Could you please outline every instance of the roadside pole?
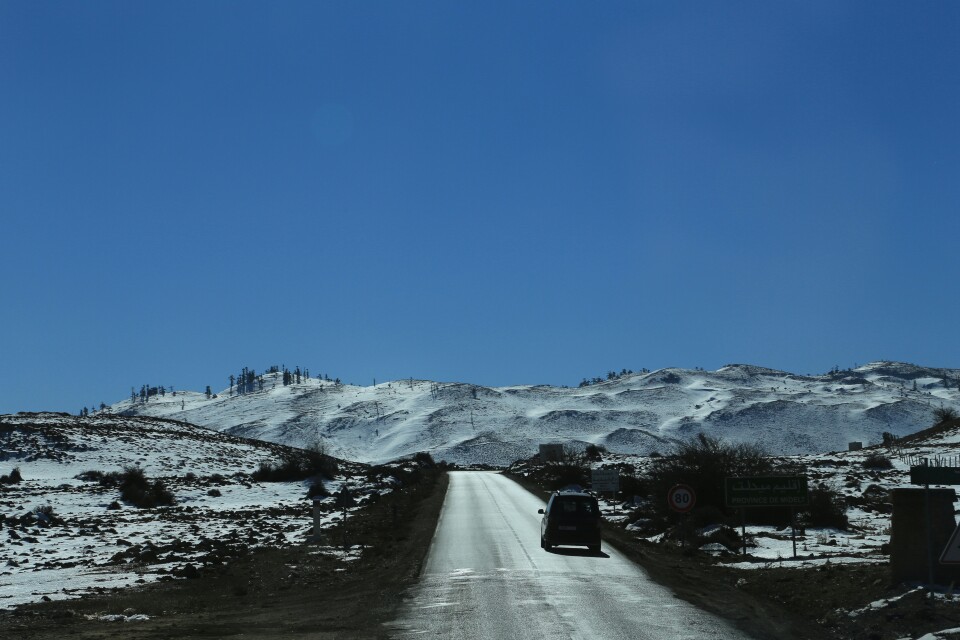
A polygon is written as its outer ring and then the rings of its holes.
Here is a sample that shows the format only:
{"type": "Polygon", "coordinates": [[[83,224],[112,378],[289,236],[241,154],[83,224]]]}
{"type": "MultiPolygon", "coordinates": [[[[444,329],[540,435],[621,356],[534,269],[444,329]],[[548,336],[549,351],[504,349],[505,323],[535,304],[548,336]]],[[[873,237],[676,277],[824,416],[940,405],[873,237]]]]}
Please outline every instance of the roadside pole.
{"type": "MultiPolygon", "coordinates": [[[[932,596],[935,578],[934,577],[934,568],[931,515],[930,504],[930,494],[929,475],[925,478],[927,481],[924,486],[926,533],[927,545],[928,567],[928,589],[931,596],[931,602],[935,601],[932,596]]],[[[923,467],[929,467],[929,458],[923,458],[923,467]]]]}
{"type": "Polygon", "coordinates": [[[681,542],[681,548],[684,548],[686,544],[686,530],[689,526],[689,514],[696,503],[696,496],[694,491],[690,486],[682,484],[676,484],[668,491],[667,498],[667,502],[670,509],[680,514],[680,523],[678,526],[681,542]]]}
{"type": "Polygon", "coordinates": [[[344,485],[337,496],[337,505],[342,508],[341,530],[342,532],[342,544],[344,553],[347,553],[347,514],[348,508],[355,505],[355,501],[350,493],[348,485],[344,485]]]}
{"type": "Polygon", "coordinates": [[[344,553],[348,552],[347,551],[347,527],[346,529],[347,509],[345,501],[342,512],[342,544],[344,553]]]}
{"type": "Polygon", "coordinates": [[[792,535],[793,557],[795,559],[797,558],[796,537],[796,510],[793,508],[791,508],[791,523],[792,535]]]}
{"type": "Polygon", "coordinates": [[[742,549],[742,553],[745,557],[747,554],[747,542],[745,530],[745,522],[746,520],[745,515],[746,511],[744,507],[740,509],[741,517],[741,536],[743,545],[742,549]]]}

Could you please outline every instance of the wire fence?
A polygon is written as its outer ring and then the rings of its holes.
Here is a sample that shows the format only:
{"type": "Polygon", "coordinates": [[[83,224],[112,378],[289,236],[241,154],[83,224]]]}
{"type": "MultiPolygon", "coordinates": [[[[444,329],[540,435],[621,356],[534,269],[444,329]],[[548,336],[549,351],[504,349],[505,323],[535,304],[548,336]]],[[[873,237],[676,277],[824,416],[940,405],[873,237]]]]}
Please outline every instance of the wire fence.
{"type": "Polygon", "coordinates": [[[910,466],[922,466],[926,465],[932,467],[960,467],[960,456],[942,455],[920,455],[913,453],[902,452],[897,455],[899,459],[910,466]]]}

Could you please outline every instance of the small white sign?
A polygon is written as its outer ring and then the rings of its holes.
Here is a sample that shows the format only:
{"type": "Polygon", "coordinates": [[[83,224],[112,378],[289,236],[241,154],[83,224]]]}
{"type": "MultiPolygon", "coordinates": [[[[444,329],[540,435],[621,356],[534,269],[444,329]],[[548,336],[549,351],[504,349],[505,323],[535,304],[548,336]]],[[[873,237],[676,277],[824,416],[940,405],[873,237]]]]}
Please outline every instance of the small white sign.
{"type": "Polygon", "coordinates": [[[593,469],[591,479],[592,490],[596,492],[615,492],[619,490],[619,471],[616,469],[593,469]]]}

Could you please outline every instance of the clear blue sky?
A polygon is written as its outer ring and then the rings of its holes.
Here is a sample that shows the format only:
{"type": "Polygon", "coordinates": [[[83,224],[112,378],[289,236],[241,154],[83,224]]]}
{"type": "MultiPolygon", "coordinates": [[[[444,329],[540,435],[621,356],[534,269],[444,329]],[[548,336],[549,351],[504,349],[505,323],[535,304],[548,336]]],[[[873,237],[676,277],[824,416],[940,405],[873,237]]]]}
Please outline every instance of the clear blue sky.
{"type": "Polygon", "coordinates": [[[409,376],[495,385],[541,383],[572,385],[610,369],[675,366],[709,368],[740,361],[810,374],[882,358],[960,368],[958,312],[960,221],[960,4],[953,2],[357,2],[123,2],[0,2],[0,269],[0,411],[67,410],[121,399],[143,383],[221,389],[238,369],[287,363],[361,384],[409,376]]]}

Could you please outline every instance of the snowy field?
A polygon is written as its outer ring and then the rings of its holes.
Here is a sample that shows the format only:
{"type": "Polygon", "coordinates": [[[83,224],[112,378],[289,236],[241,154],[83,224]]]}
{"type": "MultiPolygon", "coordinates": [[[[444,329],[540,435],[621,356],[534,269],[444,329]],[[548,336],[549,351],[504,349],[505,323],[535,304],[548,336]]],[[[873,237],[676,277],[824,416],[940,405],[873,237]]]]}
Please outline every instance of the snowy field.
{"type": "MultiPolygon", "coordinates": [[[[282,446],[238,438],[201,428],[154,419],[109,417],[76,418],[60,414],[22,414],[0,417],[0,475],[9,476],[16,467],[24,480],[15,484],[0,484],[0,608],[46,599],[64,599],[88,592],[165,579],[179,579],[206,565],[219,564],[257,548],[302,543],[313,535],[313,501],[306,498],[309,482],[253,482],[250,475],[262,462],[279,463],[290,451],[282,446]],[[175,497],[175,505],[141,509],[121,501],[118,488],[79,478],[84,473],[120,471],[129,466],[139,467],[150,480],[161,480],[175,497]]],[[[391,491],[395,480],[387,469],[372,475],[365,466],[340,462],[338,474],[323,483],[331,495],[347,484],[359,501],[350,511],[363,508],[366,497],[391,491]]],[[[342,519],[332,497],[321,498],[321,536],[342,519]]]]}

